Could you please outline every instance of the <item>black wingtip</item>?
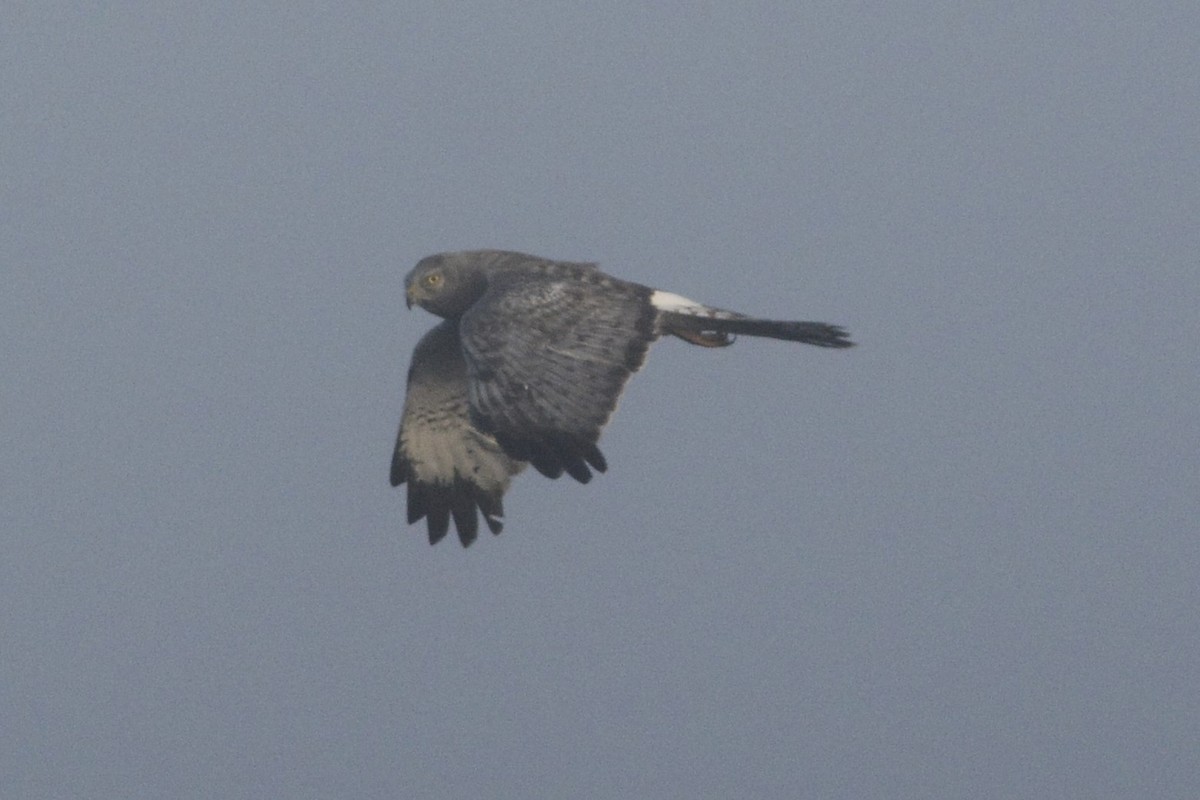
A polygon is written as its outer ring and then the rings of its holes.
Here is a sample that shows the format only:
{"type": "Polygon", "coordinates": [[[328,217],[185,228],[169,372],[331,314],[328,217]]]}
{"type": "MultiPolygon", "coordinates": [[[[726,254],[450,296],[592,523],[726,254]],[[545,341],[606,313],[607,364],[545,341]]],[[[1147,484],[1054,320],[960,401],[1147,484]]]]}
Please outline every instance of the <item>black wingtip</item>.
{"type": "Polygon", "coordinates": [[[391,487],[396,487],[402,484],[406,481],[408,473],[407,465],[399,447],[397,447],[393,454],[390,469],[389,478],[391,487]]]}
{"type": "Polygon", "coordinates": [[[450,515],[449,509],[445,507],[438,507],[430,510],[427,516],[427,528],[429,541],[431,545],[435,545],[448,535],[450,515]]]}
{"type": "Polygon", "coordinates": [[[469,546],[477,539],[478,525],[478,518],[474,493],[472,487],[457,479],[450,495],[450,508],[460,541],[464,548],[469,546]]]}
{"type": "Polygon", "coordinates": [[[503,487],[486,489],[468,480],[457,478],[452,484],[433,484],[411,479],[408,484],[407,517],[409,525],[425,519],[429,543],[433,545],[446,538],[453,527],[463,548],[468,547],[478,539],[480,514],[493,535],[503,531],[503,487]]]}
{"type": "Polygon", "coordinates": [[[528,460],[531,465],[541,474],[546,477],[552,479],[558,479],[564,472],[564,466],[556,460],[547,458],[539,455],[535,455],[525,459],[517,459],[520,460],[528,460]]]}
{"type": "Polygon", "coordinates": [[[605,458],[602,453],[594,443],[587,446],[583,456],[586,461],[598,472],[603,473],[607,471],[607,463],[605,458]]]}
{"type": "Polygon", "coordinates": [[[592,473],[582,459],[576,458],[564,464],[565,469],[569,475],[581,484],[585,484],[591,481],[592,477],[592,473]]]}
{"type": "Polygon", "coordinates": [[[503,506],[501,497],[498,493],[490,494],[480,490],[476,500],[484,520],[491,532],[496,536],[503,531],[503,506]]]}
{"type": "Polygon", "coordinates": [[[607,470],[606,460],[596,444],[576,435],[556,433],[544,433],[527,439],[517,439],[499,434],[495,437],[508,456],[514,459],[529,462],[538,472],[551,479],[557,479],[565,473],[582,484],[590,482],[593,476],[592,469],[602,473],[607,470]]]}

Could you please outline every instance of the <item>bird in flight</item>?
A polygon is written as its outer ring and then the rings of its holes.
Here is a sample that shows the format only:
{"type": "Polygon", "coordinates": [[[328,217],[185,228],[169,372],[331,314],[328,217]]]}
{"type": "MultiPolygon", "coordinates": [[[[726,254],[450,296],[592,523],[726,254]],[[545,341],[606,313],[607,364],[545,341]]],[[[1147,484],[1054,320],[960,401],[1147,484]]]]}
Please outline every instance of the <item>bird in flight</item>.
{"type": "Polygon", "coordinates": [[[479,515],[494,535],[503,527],[502,498],[512,478],[528,464],[547,477],[559,478],[564,472],[583,484],[608,466],[596,444],[630,376],[642,366],[650,343],[666,334],[703,347],[727,347],[738,334],[800,342],[826,348],[852,347],[844,329],[827,323],[765,320],[707,306],[673,294],[609,276],[594,264],[557,261],[510,251],[483,250],[443,253],[423,258],[405,278],[406,299],[443,319],[416,344],[408,374],[407,393],[391,464],[390,485],[407,484],[407,517],[410,524],[425,518],[431,545],[448,535],[451,518],[464,548],[477,539],[479,515]]]}

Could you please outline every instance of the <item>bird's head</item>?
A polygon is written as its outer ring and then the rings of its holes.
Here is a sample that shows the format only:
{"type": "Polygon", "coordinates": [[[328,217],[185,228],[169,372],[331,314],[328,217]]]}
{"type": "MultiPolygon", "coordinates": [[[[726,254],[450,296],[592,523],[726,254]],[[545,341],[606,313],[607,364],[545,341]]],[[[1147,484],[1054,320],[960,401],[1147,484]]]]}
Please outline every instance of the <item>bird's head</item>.
{"type": "Polygon", "coordinates": [[[410,272],[405,279],[407,305],[410,309],[415,304],[443,318],[455,318],[465,312],[486,291],[486,278],[482,263],[470,253],[444,253],[423,258],[410,272]]]}

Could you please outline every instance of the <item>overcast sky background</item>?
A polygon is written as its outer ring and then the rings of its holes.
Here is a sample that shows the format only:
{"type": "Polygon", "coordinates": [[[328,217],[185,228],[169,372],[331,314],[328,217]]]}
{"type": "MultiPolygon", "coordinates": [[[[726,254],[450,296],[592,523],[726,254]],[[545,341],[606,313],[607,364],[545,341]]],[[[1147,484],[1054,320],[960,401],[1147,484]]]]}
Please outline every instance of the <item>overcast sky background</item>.
{"type": "Polygon", "coordinates": [[[0,367],[0,795],[13,798],[646,797],[1194,797],[1200,778],[1200,368],[1200,6],[1181,2],[608,4],[590,10],[559,3],[72,3],[44,0],[0,8],[0,367]],[[435,319],[403,308],[402,275],[429,252],[491,246],[601,263],[610,273],[747,313],[843,323],[861,344],[847,353],[749,339],[715,352],[672,341],[657,344],[601,442],[611,469],[588,486],[522,475],[506,499],[507,529],[465,551],[451,539],[431,549],[386,479],[410,349],[435,319]]]}

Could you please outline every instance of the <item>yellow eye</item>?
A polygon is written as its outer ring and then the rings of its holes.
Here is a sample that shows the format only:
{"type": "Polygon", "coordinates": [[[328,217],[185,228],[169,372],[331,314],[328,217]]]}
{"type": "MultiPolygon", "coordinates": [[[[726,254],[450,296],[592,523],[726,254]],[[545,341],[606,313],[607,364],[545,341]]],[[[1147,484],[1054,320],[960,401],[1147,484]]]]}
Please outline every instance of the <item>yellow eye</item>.
{"type": "Polygon", "coordinates": [[[436,288],[441,285],[443,278],[440,273],[430,273],[424,277],[423,282],[428,288],[436,288]]]}

